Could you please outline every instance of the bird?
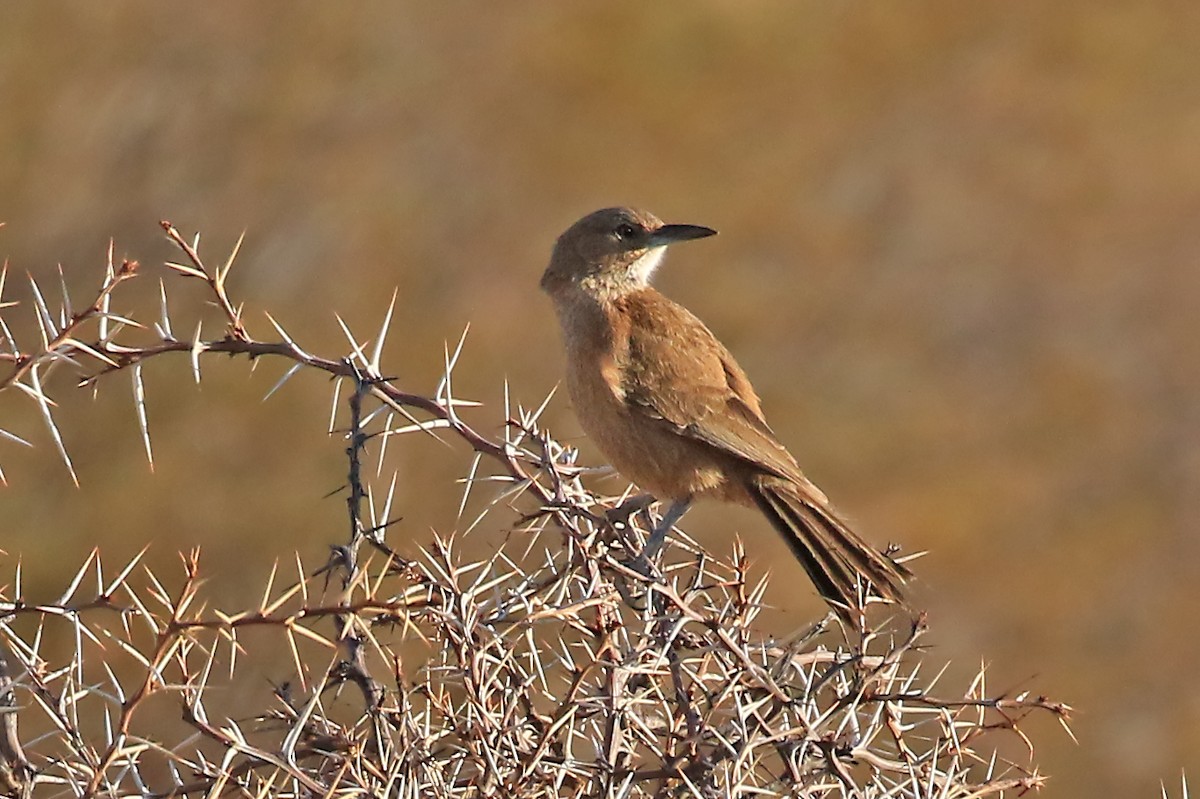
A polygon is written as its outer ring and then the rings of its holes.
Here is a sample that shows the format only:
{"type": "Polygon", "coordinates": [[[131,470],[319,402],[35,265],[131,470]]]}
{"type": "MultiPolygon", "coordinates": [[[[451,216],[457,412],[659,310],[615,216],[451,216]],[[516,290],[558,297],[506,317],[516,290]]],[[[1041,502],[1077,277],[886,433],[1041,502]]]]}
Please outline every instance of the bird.
{"type": "Polygon", "coordinates": [[[650,285],[669,245],[716,235],[715,229],[691,224],[666,224],[648,211],[626,207],[600,209],[579,219],[558,237],[539,285],[553,303],[565,349],[567,389],[581,427],[617,471],[667,506],[642,553],[655,554],[670,530],[698,498],[711,498],[759,509],[781,535],[823,599],[844,619],[854,619],[865,603],[860,578],[883,600],[904,604],[903,589],[913,572],[863,540],[834,509],[825,494],[803,474],[797,463],[766,422],[757,393],[731,353],[698,317],[650,285]]]}

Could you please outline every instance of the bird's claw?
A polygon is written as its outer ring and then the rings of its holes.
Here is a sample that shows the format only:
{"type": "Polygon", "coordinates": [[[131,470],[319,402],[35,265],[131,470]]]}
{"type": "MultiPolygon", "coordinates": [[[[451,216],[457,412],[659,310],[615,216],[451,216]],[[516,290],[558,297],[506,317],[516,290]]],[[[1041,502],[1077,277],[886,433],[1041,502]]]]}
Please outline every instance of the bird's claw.
{"type": "Polygon", "coordinates": [[[607,521],[615,528],[629,528],[632,517],[647,510],[657,500],[650,494],[641,494],[627,499],[619,505],[605,510],[604,515],[607,521]]]}

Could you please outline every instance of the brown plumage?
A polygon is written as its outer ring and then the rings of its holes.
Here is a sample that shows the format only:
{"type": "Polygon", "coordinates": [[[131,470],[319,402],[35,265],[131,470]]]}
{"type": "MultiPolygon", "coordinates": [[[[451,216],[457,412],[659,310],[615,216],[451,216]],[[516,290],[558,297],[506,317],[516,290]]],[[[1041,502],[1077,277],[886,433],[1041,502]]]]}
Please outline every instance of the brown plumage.
{"type": "Polygon", "coordinates": [[[672,501],[667,520],[678,520],[693,498],[710,497],[759,508],[785,539],[823,597],[843,615],[859,606],[857,578],[866,578],[881,596],[898,602],[909,571],[866,543],[834,512],[824,494],[803,475],[793,457],[777,439],[763,418],[759,398],[734,358],[698,318],[651,287],[648,282],[669,243],[715,234],[711,229],[687,225],[665,225],[650,213],[624,207],[600,210],[579,220],[559,238],[540,285],[553,298],[567,353],[567,383],[580,424],[621,474],[660,499],[672,501]]]}

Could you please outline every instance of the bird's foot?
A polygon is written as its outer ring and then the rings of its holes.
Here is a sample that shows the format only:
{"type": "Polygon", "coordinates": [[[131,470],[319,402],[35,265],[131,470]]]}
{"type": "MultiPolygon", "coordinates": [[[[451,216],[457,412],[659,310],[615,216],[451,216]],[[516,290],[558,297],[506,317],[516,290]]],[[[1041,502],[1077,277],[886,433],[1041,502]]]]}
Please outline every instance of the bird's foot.
{"type": "Polygon", "coordinates": [[[613,585],[629,607],[639,612],[647,610],[650,606],[650,598],[653,591],[651,584],[661,581],[661,574],[645,553],[641,552],[629,559],[618,561],[623,568],[613,575],[613,585]],[[634,572],[637,576],[628,573],[634,572]]]}
{"type": "MultiPolygon", "coordinates": [[[[624,583],[624,577],[617,579],[618,589],[629,605],[641,611],[648,607],[647,597],[651,591],[648,584],[663,579],[656,562],[666,539],[666,535],[687,511],[691,503],[691,497],[683,499],[674,501],[654,527],[641,551],[635,557],[621,563],[627,568],[643,577],[641,589],[645,589],[638,595],[634,595],[624,583]]],[[[636,500],[644,501],[644,497],[640,497],[636,500]]]]}
{"type": "Polygon", "coordinates": [[[608,509],[604,512],[604,516],[614,528],[629,528],[632,517],[647,510],[656,501],[655,497],[649,494],[641,494],[628,498],[616,507],[608,509]]]}

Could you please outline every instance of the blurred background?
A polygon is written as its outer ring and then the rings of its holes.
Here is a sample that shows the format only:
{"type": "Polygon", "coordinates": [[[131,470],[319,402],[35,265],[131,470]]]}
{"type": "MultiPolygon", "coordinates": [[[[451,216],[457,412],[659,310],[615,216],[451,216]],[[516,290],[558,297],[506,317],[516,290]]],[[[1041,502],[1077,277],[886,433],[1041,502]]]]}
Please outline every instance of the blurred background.
{"type": "MultiPolygon", "coordinates": [[[[709,323],[753,377],[773,426],[810,474],[871,539],[925,551],[915,603],[931,614],[930,667],[953,663],[942,690],[953,693],[985,661],[991,690],[1035,690],[1076,705],[1078,746],[1050,722],[1033,730],[1050,797],[1153,796],[1184,769],[1200,774],[1200,639],[1193,633],[1200,618],[1200,379],[1195,318],[1200,276],[1200,5],[1179,2],[837,3],[362,3],[62,3],[39,0],[0,7],[0,253],[10,261],[10,294],[28,300],[23,273],[49,279],[60,262],[77,300],[99,285],[106,245],[150,268],[173,256],[157,221],[204,233],[202,252],[215,263],[247,232],[231,291],[246,302],[250,332],[270,338],[266,308],[309,350],[336,358],[347,350],[333,313],[371,337],[396,286],[400,294],[384,369],[409,391],[432,392],[441,374],[444,346],[471,324],[455,392],[486,403],[467,418],[486,433],[500,432],[504,378],[517,401],[536,406],[561,377],[557,325],[536,284],[556,235],[583,213],[611,204],[643,205],[668,220],[715,226],[721,236],[674,249],[657,282],[709,323]]],[[[54,596],[95,544],[113,569],[151,541],[150,563],[174,576],[177,551],[203,546],[212,586],[230,607],[250,598],[275,559],[319,562],[344,533],[342,443],[326,436],[328,384],[306,375],[262,403],[284,366],[211,359],[198,389],[183,358],[146,368],[156,471],[146,467],[125,375],[104,383],[95,402],[63,375],[53,391],[82,486],[74,488],[29,400],[0,395],[0,425],[37,441],[34,451],[0,441],[0,547],[22,557],[29,594],[54,596]]],[[[391,534],[402,550],[452,530],[469,452],[411,438],[391,446],[403,522],[391,534]]],[[[701,505],[685,525],[704,545],[726,552],[734,531],[750,544],[758,569],[776,573],[767,623],[786,634],[820,614],[821,605],[767,525],[752,512],[701,505]]],[[[543,417],[552,431],[601,461],[579,432],[564,392],[543,417]]],[[[5,313],[19,340],[37,335],[27,307],[5,313]]],[[[179,306],[203,295],[177,278],[169,286],[179,306]]],[[[146,281],[142,309],[154,316],[154,281],[146,281]]]]}

